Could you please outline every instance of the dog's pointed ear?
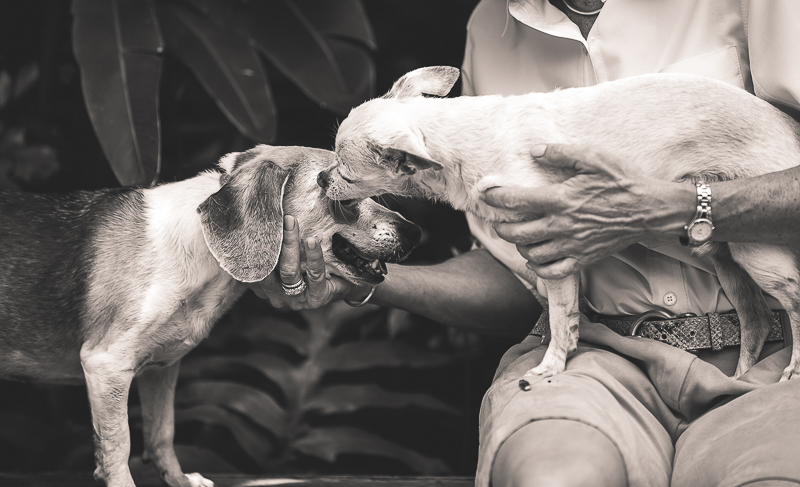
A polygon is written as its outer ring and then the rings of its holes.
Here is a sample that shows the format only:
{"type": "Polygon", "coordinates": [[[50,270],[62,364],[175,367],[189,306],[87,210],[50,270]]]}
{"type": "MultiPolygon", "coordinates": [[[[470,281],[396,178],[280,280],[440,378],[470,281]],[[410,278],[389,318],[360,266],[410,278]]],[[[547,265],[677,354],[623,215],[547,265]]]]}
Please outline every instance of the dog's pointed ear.
{"type": "Polygon", "coordinates": [[[202,230],[207,246],[222,268],[235,279],[242,282],[258,282],[267,277],[275,268],[281,248],[283,228],[283,194],[291,172],[268,160],[255,160],[235,169],[232,174],[224,174],[220,181],[226,181],[219,190],[204,201],[198,208],[202,230]]]}
{"type": "Polygon", "coordinates": [[[435,66],[422,68],[412,71],[403,76],[395,82],[390,91],[383,96],[383,98],[403,98],[427,95],[442,97],[446,96],[458,79],[460,72],[458,68],[446,66],[435,66]]]}
{"type": "Polygon", "coordinates": [[[395,139],[390,146],[377,147],[381,161],[397,173],[402,173],[408,175],[413,175],[419,170],[429,169],[440,170],[444,167],[432,159],[423,145],[420,144],[415,136],[409,133],[401,136],[395,139]]]}

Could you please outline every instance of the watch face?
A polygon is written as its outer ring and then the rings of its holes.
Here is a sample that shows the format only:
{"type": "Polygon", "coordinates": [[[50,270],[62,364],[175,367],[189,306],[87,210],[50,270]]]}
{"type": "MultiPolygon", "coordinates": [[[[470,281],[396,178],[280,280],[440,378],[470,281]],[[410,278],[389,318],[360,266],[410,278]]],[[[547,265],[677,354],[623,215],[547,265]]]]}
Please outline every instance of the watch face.
{"type": "Polygon", "coordinates": [[[697,242],[704,242],[710,238],[712,233],[713,227],[710,221],[706,220],[698,220],[693,222],[688,231],[689,237],[693,240],[697,242]]]}

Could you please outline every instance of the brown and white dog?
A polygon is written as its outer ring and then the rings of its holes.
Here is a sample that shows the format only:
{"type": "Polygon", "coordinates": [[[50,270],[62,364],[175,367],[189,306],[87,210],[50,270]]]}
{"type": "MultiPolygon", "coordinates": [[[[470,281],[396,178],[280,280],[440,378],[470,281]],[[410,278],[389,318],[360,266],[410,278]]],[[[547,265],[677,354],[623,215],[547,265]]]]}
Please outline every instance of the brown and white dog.
{"type": "MultiPolygon", "coordinates": [[[[562,181],[569,175],[538,166],[528,153],[534,145],[550,143],[577,144],[598,148],[639,165],[648,175],[665,180],[714,181],[754,176],[800,165],[800,128],[789,116],[747,92],[716,80],[685,74],[643,75],[588,87],[514,96],[486,96],[439,98],[447,94],[459,76],[458,68],[432,67],[412,71],[398,80],[387,94],[356,107],[341,124],[336,139],[336,164],[319,175],[319,182],[331,199],[350,200],[386,193],[445,200],[455,207],[490,221],[521,221],[526,216],[486,205],[479,196],[489,187],[539,187],[562,181]]],[[[723,288],[740,315],[742,346],[736,373],[737,378],[756,362],[770,328],[770,312],[758,286],[778,299],[790,316],[793,342],[792,358],[781,379],[800,378],[800,281],[794,249],[774,245],[733,243],[708,244],[699,250],[710,254],[723,288]]],[[[561,280],[545,280],[550,318],[551,342],[541,364],[527,373],[552,376],[564,370],[567,354],[577,349],[579,277],[575,275],[561,280]]]]}
{"type": "Polygon", "coordinates": [[[216,169],[184,181],[143,189],[129,188],[55,195],[0,192],[0,353],[0,379],[87,384],[96,438],[96,475],[112,487],[134,486],[128,467],[130,440],[127,416],[128,394],[132,379],[137,376],[144,423],[145,453],[170,487],[214,485],[198,474],[182,474],[173,449],[173,399],[180,358],[207,336],[214,323],[247,289],[245,282],[261,281],[274,270],[281,248],[284,212],[295,216],[303,237],[317,237],[330,271],[354,283],[380,283],[383,279],[384,261],[403,259],[419,241],[420,228],[369,199],[340,211],[316,184],[317,173],[335,160],[331,151],[296,147],[259,146],[249,151],[225,155],[216,169]]]}

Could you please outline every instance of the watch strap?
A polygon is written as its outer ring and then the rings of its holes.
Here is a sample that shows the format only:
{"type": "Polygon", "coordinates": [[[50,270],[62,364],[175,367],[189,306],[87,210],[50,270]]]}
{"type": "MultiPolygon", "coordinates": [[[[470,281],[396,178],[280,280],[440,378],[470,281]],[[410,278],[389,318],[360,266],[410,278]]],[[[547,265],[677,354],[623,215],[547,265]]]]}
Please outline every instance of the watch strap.
{"type": "Polygon", "coordinates": [[[711,211],[711,190],[709,185],[704,182],[695,182],[697,197],[697,206],[695,214],[692,220],[688,225],[684,226],[687,235],[679,238],[679,242],[684,246],[699,246],[708,240],[701,241],[697,241],[692,238],[690,232],[692,225],[699,220],[706,220],[712,223],[712,231],[713,229],[713,223],[711,211]]]}

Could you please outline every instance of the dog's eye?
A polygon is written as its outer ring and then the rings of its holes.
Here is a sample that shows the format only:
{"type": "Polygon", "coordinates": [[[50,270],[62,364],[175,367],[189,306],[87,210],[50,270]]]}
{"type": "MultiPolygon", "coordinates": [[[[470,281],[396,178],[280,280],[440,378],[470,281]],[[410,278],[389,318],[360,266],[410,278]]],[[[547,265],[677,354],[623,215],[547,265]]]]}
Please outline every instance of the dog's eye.
{"type": "Polygon", "coordinates": [[[329,200],[328,204],[329,206],[329,211],[333,218],[337,223],[350,224],[357,222],[359,215],[359,209],[358,209],[360,201],[355,199],[351,200],[342,200],[338,201],[334,200],[329,200]]]}
{"type": "Polygon", "coordinates": [[[340,177],[346,182],[350,184],[351,184],[355,181],[346,177],[340,173],[340,177]]]}

